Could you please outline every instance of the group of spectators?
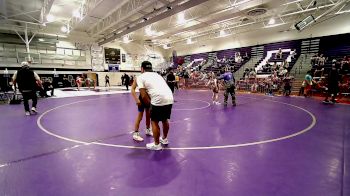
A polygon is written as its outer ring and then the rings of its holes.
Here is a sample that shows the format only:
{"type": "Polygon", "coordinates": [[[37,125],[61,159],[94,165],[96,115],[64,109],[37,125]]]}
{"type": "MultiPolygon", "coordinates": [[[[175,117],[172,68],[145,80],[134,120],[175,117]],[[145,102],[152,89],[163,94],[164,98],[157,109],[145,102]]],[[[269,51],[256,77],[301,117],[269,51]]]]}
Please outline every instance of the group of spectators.
{"type": "Polygon", "coordinates": [[[251,68],[251,69],[246,68],[244,72],[242,77],[237,83],[237,88],[241,90],[244,90],[249,91],[254,93],[256,92],[265,93],[271,95],[272,95],[277,91],[282,90],[283,94],[289,96],[291,92],[291,87],[294,77],[290,76],[288,71],[286,70],[288,69],[281,69],[281,71],[275,70],[270,74],[268,76],[260,77],[258,79],[255,69],[251,68]]]}
{"type": "Polygon", "coordinates": [[[212,65],[214,69],[215,68],[221,68],[225,67],[227,70],[227,68],[231,68],[235,66],[237,64],[239,66],[244,62],[250,59],[247,52],[246,51],[244,56],[241,56],[240,52],[236,52],[234,56],[230,56],[230,57],[225,56],[221,59],[216,58],[214,64],[212,65]]]}
{"type": "Polygon", "coordinates": [[[281,64],[277,64],[275,61],[272,65],[268,60],[265,65],[262,66],[259,73],[264,73],[268,74],[277,72],[278,75],[283,75],[290,71],[290,67],[288,62],[286,60],[281,64]]]}
{"type": "Polygon", "coordinates": [[[316,54],[311,57],[311,61],[312,69],[308,71],[306,75],[301,88],[298,95],[310,96],[313,92],[321,94],[325,96],[324,102],[329,103],[335,103],[337,95],[342,94],[348,94],[350,91],[350,68],[349,70],[350,57],[346,56],[341,59],[332,59],[329,66],[327,62],[328,59],[322,54],[316,54]],[[328,98],[331,97],[331,100],[328,98]]]}

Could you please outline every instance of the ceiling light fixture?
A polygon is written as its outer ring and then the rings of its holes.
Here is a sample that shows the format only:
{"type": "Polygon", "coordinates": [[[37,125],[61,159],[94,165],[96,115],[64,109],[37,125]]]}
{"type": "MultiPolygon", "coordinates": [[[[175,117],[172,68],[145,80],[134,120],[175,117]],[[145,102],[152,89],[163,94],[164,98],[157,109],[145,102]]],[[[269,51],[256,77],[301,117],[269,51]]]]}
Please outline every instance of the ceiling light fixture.
{"type": "Polygon", "coordinates": [[[226,36],[226,32],[224,30],[220,30],[219,35],[221,37],[222,37],[226,36]]]}
{"type": "Polygon", "coordinates": [[[178,24],[184,24],[186,21],[185,17],[185,13],[184,12],[180,12],[177,17],[178,20],[177,21],[178,24]]]}
{"type": "Polygon", "coordinates": [[[133,40],[131,40],[129,35],[125,35],[124,37],[123,35],[123,43],[129,43],[133,40]]]}
{"type": "Polygon", "coordinates": [[[43,38],[39,38],[38,41],[43,42],[45,40],[43,38]]]}
{"type": "Polygon", "coordinates": [[[196,42],[194,41],[190,38],[188,38],[186,42],[186,44],[192,44],[196,42]]]}
{"type": "Polygon", "coordinates": [[[73,13],[73,17],[80,18],[81,18],[81,14],[79,10],[74,10],[73,13]]]}
{"type": "Polygon", "coordinates": [[[68,29],[66,25],[65,25],[61,27],[61,31],[65,33],[69,32],[68,31],[68,29]]]}
{"type": "Polygon", "coordinates": [[[46,20],[49,22],[53,22],[55,19],[55,17],[53,15],[49,14],[46,16],[46,20]]]}
{"type": "Polygon", "coordinates": [[[276,24],[274,23],[276,22],[274,18],[271,18],[268,23],[270,25],[276,24]]]}
{"type": "Polygon", "coordinates": [[[151,26],[147,26],[145,29],[145,32],[147,36],[152,36],[154,33],[154,31],[153,31],[151,26]]]}

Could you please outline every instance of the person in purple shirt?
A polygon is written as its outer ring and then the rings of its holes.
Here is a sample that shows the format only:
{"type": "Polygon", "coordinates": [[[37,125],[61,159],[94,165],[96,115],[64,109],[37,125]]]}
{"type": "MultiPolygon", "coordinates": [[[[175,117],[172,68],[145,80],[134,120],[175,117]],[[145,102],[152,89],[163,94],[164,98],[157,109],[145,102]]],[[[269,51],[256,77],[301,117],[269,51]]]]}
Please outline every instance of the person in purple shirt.
{"type": "Polygon", "coordinates": [[[224,106],[227,106],[228,95],[230,94],[232,98],[232,105],[235,106],[236,106],[235,89],[235,80],[233,74],[228,70],[226,70],[226,72],[223,70],[220,71],[221,75],[217,78],[220,80],[222,79],[224,82],[224,86],[225,90],[224,95],[224,106]]]}

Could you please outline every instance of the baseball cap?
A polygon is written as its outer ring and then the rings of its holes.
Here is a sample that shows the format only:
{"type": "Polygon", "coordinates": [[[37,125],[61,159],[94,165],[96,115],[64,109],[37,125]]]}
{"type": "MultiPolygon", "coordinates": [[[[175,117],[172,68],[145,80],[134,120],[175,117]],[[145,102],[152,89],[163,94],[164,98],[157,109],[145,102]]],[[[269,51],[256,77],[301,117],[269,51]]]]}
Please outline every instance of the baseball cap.
{"type": "Polygon", "coordinates": [[[28,62],[25,61],[21,63],[22,68],[29,68],[29,66],[28,62]]]}
{"type": "Polygon", "coordinates": [[[151,62],[147,61],[143,61],[141,65],[142,68],[146,71],[152,71],[152,66],[151,62]]]}

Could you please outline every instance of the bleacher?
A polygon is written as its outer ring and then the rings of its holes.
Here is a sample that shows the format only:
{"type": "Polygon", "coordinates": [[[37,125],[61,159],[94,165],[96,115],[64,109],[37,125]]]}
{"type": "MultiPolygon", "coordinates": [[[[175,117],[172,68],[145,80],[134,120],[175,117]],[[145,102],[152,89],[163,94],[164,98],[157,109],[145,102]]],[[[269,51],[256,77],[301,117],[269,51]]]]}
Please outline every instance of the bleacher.
{"type": "Polygon", "coordinates": [[[288,70],[291,70],[300,55],[301,49],[300,51],[301,45],[301,41],[299,40],[294,40],[296,41],[291,41],[281,42],[269,44],[264,45],[264,55],[255,65],[257,72],[257,74],[269,74],[272,72],[263,72],[262,70],[262,66],[266,64],[266,62],[272,63],[281,64],[285,61],[289,62],[289,66],[288,70]],[[282,58],[276,58],[276,54],[279,49],[280,47],[282,50],[282,58]],[[294,59],[291,58],[290,54],[293,49],[296,49],[296,54],[294,59]]]}
{"type": "MultiPolygon", "coordinates": [[[[320,45],[320,53],[324,54],[325,57],[327,57],[327,61],[325,63],[324,68],[326,74],[332,67],[332,62],[334,59],[338,61],[338,64],[345,56],[349,57],[350,55],[350,41],[349,36],[350,35],[346,34],[345,35],[331,36],[322,38],[322,41],[320,45]]],[[[346,70],[344,74],[349,74],[350,70],[346,70]]]]}

